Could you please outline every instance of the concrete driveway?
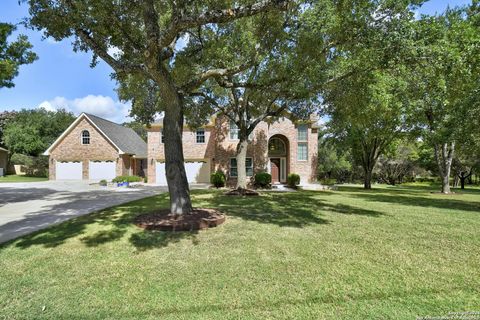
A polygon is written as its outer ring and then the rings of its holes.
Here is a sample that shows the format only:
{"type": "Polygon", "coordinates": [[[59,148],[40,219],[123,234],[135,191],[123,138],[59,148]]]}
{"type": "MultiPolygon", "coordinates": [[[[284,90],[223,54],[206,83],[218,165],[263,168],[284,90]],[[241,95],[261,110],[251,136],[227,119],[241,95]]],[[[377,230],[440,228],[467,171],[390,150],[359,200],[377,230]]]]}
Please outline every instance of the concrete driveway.
{"type": "Polygon", "coordinates": [[[7,241],[32,232],[79,216],[110,207],[147,197],[167,191],[167,187],[161,186],[141,186],[134,188],[103,188],[97,185],[90,185],[86,182],[68,181],[49,181],[45,182],[25,183],[0,183],[0,243],[7,241]]]}

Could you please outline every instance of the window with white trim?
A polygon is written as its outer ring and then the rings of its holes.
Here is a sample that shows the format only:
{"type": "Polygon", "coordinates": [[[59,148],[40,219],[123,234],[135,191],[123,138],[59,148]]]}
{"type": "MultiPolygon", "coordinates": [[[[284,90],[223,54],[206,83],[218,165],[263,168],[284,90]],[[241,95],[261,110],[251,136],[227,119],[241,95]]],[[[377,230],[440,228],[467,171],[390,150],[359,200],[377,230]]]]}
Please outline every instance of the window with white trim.
{"type": "Polygon", "coordinates": [[[201,144],[205,143],[205,129],[201,128],[196,130],[196,142],[197,144],[201,144]]]}
{"type": "Polygon", "coordinates": [[[297,132],[297,140],[300,141],[307,141],[308,139],[308,126],[304,124],[300,125],[298,125],[297,132]]]}
{"type": "Polygon", "coordinates": [[[90,134],[88,130],[83,130],[81,136],[81,140],[83,145],[89,145],[90,143],[90,134]]]}
{"type": "Polygon", "coordinates": [[[230,140],[238,140],[239,138],[239,129],[237,125],[234,121],[231,120],[229,124],[229,132],[230,140]]]}
{"type": "Polygon", "coordinates": [[[299,142],[297,148],[297,160],[304,161],[308,160],[308,144],[304,142],[299,142]]]}
{"type": "MultiPolygon", "coordinates": [[[[238,175],[238,171],[237,162],[236,158],[231,158],[230,161],[230,177],[237,177],[238,175]]],[[[250,177],[253,176],[253,159],[251,158],[246,158],[246,175],[250,177]]]]}

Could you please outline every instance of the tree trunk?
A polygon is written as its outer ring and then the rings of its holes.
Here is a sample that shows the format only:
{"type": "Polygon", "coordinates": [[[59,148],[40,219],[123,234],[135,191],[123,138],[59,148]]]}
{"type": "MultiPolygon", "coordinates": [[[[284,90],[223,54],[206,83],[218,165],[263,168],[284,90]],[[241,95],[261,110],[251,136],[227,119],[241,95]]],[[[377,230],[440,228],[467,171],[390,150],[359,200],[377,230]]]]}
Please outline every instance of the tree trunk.
{"type": "Polygon", "coordinates": [[[460,181],[460,177],[456,175],[454,177],[453,187],[455,188],[458,187],[460,181]]]}
{"type": "Polygon", "coordinates": [[[247,187],[246,164],[246,159],[248,144],[248,140],[242,137],[240,137],[240,141],[237,145],[237,154],[236,158],[237,164],[237,186],[236,184],[237,189],[246,189],[247,187]]]}
{"type": "Polygon", "coordinates": [[[440,145],[436,143],[434,147],[435,156],[439,170],[440,178],[441,178],[442,186],[441,192],[446,194],[451,193],[450,185],[449,180],[454,153],[455,148],[455,144],[456,143],[452,142],[449,147],[448,143],[444,143],[440,145]]]}
{"type": "Polygon", "coordinates": [[[184,115],[183,108],[183,99],[177,92],[176,88],[168,74],[164,71],[160,88],[162,96],[162,100],[169,102],[165,104],[165,111],[163,123],[164,143],[166,171],[166,176],[169,192],[171,213],[176,214],[189,214],[192,210],[188,181],[186,175],[184,163],[183,148],[182,139],[184,115]]]}
{"type": "Polygon", "coordinates": [[[461,176],[460,178],[461,188],[463,191],[465,188],[465,182],[466,178],[465,176],[461,176]]]}
{"type": "Polygon", "coordinates": [[[370,168],[364,168],[364,174],[365,172],[364,181],[364,189],[370,190],[371,188],[372,171],[374,171],[370,168]]]}

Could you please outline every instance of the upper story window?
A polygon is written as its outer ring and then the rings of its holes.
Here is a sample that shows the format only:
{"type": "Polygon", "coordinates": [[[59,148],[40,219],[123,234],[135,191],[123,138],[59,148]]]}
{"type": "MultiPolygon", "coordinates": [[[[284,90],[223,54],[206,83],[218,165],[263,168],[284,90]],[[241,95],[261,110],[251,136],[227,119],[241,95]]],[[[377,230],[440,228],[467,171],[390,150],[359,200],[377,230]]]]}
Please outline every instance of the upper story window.
{"type": "Polygon", "coordinates": [[[90,134],[88,130],[83,130],[81,134],[81,140],[83,145],[89,145],[90,143],[90,134]]]}
{"type": "Polygon", "coordinates": [[[300,125],[298,125],[297,131],[298,129],[298,133],[297,137],[298,141],[307,141],[308,137],[308,126],[304,124],[300,125]]]}
{"type": "Polygon", "coordinates": [[[297,160],[302,161],[307,161],[308,159],[308,144],[303,142],[299,142],[297,148],[297,160]]]}
{"type": "Polygon", "coordinates": [[[239,129],[235,122],[230,120],[229,129],[230,140],[238,140],[239,138],[239,129]]]}
{"type": "Polygon", "coordinates": [[[200,144],[205,143],[205,129],[201,128],[202,129],[197,129],[196,134],[196,143],[200,144]]]}
{"type": "Polygon", "coordinates": [[[161,142],[163,145],[165,141],[164,138],[164,132],[162,128],[161,131],[161,142]]]}

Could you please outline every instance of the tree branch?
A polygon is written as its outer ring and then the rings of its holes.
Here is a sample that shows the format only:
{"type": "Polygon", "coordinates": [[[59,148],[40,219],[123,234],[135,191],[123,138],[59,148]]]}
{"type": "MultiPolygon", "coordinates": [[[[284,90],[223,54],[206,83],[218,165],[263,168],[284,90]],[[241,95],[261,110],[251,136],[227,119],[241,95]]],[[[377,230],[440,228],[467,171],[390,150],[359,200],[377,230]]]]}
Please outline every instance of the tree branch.
{"type": "Polygon", "coordinates": [[[141,65],[135,65],[127,64],[116,59],[112,57],[102,45],[91,36],[89,32],[83,29],[75,29],[75,33],[94,53],[105,61],[109,65],[113,68],[115,72],[119,73],[140,72],[145,71],[141,65]]]}
{"type": "Polygon", "coordinates": [[[189,92],[197,88],[206,81],[211,78],[217,77],[219,78],[236,74],[247,69],[253,65],[253,63],[247,63],[230,68],[225,68],[211,69],[204,72],[198,75],[192,80],[183,86],[182,87],[183,92],[189,92]]]}
{"type": "Polygon", "coordinates": [[[286,10],[288,1],[286,0],[264,0],[254,4],[221,10],[213,10],[194,16],[183,15],[180,11],[175,11],[172,17],[172,22],[169,26],[160,36],[159,46],[164,47],[171,43],[176,36],[187,29],[212,23],[224,23],[241,18],[255,15],[259,13],[268,11],[272,9],[286,10]]]}

